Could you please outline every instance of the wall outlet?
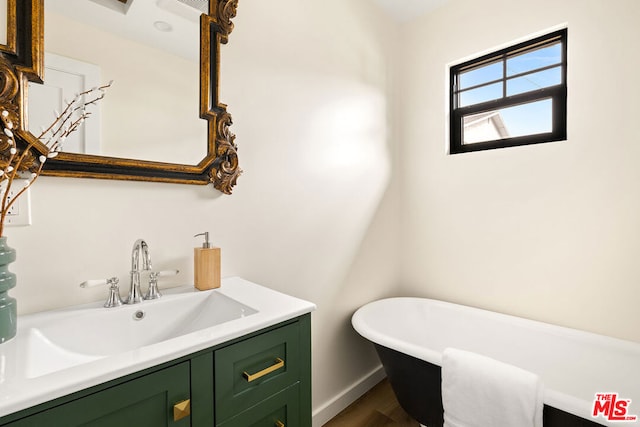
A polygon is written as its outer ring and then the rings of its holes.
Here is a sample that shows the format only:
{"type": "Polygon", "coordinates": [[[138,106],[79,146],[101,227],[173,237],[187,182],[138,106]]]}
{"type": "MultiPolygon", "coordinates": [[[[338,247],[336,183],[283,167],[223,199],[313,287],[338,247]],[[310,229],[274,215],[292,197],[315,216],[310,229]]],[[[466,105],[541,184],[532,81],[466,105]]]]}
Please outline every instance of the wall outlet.
{"type": "MultiPolygon", "coordinates": [[[[27,189],[10,208],[5,219],[5,225],[10,226],[20,226],[31,225],[30,191],[30,189],[27,189]]],[[[18,193],[27,184],[27,180],[14,180],[7,199],[8,202],[12,200],[18,193]]]]}

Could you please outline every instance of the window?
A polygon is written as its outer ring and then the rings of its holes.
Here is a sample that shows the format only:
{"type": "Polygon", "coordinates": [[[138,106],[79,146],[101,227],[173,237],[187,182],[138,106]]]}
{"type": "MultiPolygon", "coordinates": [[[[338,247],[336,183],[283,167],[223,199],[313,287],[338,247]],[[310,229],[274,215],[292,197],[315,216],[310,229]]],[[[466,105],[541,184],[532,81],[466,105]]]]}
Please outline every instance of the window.
{"type": "Polygon", "coordinates": [[[452,67],[450,71],[450,154],[555,141],[566,139],[566,84],[567,30],[564,29],[481,57],[452,67]]]}

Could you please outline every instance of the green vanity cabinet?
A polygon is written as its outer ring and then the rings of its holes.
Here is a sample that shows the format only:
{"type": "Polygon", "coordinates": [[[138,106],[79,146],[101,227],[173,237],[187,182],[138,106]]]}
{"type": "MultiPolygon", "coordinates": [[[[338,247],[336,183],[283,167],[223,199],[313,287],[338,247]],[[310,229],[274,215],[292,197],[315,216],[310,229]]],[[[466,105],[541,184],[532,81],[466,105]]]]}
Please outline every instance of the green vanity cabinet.
{"type": "Polygon", "coordinates": [[[0,418],[0,426],[13,427],[68,427],[79,426],[102,427],[170,427],[311,427],[310,313],[299,317],[173,361],[121,378],[0,418]]]}
{"type": "Polygon", "coordinates": [[[119,426],[154,427],[164,426],[179,427],[189,426],[189,417],[174,422],[172,417],[167,416],[173,411],[173,404],[189,399],[190,389],[189,372],[190,368],[188,362],[181,363],[107,389],[103,391],[89,395],[18,420],[7,425],[14,427],[60,427],[79,426],[96,427],[119,426]]]}

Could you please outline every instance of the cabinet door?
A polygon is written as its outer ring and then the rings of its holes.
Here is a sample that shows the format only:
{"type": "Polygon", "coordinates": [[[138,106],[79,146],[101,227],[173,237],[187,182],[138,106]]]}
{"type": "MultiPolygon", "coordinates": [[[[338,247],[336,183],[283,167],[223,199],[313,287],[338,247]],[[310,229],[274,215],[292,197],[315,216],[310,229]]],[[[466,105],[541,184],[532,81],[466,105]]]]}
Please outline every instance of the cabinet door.
{"type": "Polygon", "coordinates": [[[189,362],[182,363],[147,375],[39,413],[16,421],[7,425],[13,427],[72,427],[76,426],[97,427],[124,427],[128,426],[143,427],[183,427],[190,426],[190,416],[174,422],[174,405],[189,398],[190,392],[190,371],[189,362]]]}

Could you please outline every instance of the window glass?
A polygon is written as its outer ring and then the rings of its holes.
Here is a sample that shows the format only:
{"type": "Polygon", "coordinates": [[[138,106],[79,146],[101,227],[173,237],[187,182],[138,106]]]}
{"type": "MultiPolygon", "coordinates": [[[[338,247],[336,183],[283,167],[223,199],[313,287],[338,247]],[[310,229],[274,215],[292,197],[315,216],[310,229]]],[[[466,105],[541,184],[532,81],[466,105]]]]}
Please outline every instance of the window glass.
{"type": "Polygon", "coordinates": [[[547,47],[541,48],[511,57],[507,61],[507,76],[513,76],[513,75],[538,69],[544,67],[561,63],[561,57],[562,47],[560,43],[557,43],[547,47]]]}
{"type": "Polygon", "coordinates": [[[539,72],[533,73],[507,80],[507,96],[510,96],[560,84],[562,79],[561,70],[560,66],[555,68],[547,69],[539,72]]]}
{"type": "Polygon", "coordinates": [[[463,132],[463,144],[470,144],[487,141],[510,138],[528,135],[548,133],[552,131],[552,99],[547,99],[540,101],[469,115],[463,118],[464,127],[463,132]]]}
{"type": "Polygon", "coordinates": [[[494,63],[460,73],[459,78],[459,89],[461,90],[488,82],[498,80],[503,78],[503,63],[502,61],[494,63]]]}
{"type": "Polygon", "coordinates": [[[497,99],[503,96],[503,83],[497,83],[492,85],[482,86],[478,88],[465,91],[460,93],[459,101],[461,107],[462,107],[492,100],[497,99]]]}

